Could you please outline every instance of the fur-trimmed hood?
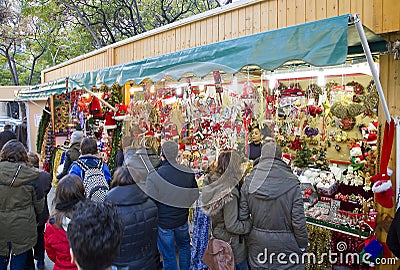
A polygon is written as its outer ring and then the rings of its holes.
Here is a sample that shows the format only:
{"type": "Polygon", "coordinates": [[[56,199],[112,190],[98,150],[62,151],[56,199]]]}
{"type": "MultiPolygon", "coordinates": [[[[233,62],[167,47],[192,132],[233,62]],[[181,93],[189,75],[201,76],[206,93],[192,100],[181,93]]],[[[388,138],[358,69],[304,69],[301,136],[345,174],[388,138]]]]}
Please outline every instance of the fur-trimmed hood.
{"type": "Polygon", "coordinates": [[[214,216],[221,211],[225,204],[232,200],[234,195],[233,191],[238,184],[240,180],[238,176],[233,176],[221,175],[217,173],[210,173],[206,178],[204,182],[206,185],[203,187],[201,197],[202,209],[206,214],[210,216],[214,216]]]}

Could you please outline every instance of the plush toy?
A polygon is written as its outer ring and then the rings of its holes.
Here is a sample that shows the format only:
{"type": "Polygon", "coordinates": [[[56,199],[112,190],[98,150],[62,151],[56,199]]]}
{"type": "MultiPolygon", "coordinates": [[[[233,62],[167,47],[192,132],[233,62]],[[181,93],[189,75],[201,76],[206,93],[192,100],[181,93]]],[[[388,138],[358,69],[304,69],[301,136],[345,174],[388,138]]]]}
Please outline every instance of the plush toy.
{"type": "Polygon", "coordinates": [[[97,97],[93,97],[92,102],[91,102],[89,107],[90,111],[90,114],[92,114],[94,119],[102,119],[103,117],[101,105],[99,99],[97,97]]]}
{"type": "Polygon", "coordinates": [[[377,127],[378,123],[377,121],[373,121],[368,126],[363,125],[360,127],[360,131],[367,144],[372,145],[376,145],[377,141],[377,127]]]}
{"type": "Polygon", "coordinates": [[[355,143],[350,150],[351,162],[350,166],[356,171],[362,167],[366,161],[364,158],[364,157],[360,143],[355,143]]]}

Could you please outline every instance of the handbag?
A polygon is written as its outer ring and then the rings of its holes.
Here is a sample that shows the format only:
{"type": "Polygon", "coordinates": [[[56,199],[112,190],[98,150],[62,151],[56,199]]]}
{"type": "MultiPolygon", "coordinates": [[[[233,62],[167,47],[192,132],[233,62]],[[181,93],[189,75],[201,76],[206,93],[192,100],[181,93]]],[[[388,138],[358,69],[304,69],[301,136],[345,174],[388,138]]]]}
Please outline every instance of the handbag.
{"type": "MultiPolygon", "coordinates": [[[[220,239],[215,238],[212,234],[209,240],[206,248],[203,255],[202,259],[204,263],[208,266],[210,270],[234,270],[235,268],[234,255],[230,244],[220,239]]],[[[211,231],[212,233],[212,225],[211,227],[211,231]]]]}

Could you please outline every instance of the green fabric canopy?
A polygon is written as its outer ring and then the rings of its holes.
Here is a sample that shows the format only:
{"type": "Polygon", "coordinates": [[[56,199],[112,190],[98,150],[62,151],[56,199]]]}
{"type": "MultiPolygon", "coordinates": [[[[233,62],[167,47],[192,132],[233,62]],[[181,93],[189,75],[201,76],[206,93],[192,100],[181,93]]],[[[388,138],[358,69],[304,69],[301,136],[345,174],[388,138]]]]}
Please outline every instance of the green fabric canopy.
{"type": "Polygon", "coordinates": [[[247,65],[256,65],[267,70],[273,70],[291,60],[301,60],[316,67],[341,64],[346,61],[348,45],[348,28],[349,14],[289,27],[242,37],[162,55],[137,61],[74,75],[69,77],[70,87],[78,89],[84,87],[88,88],[105,84],[110,85],[116,82],[122,85],[128,81],[133,81],[137,84],[146,79],[158,81],[167,76],[177,79],[181,78],[184,74],[194,74],[200,77],[205,75],[214,70],[222,70],[227,73],[234,73],[247,65]]]}
{"type": "Polygon", "coordinates": [[[21,90],[17,92],[17,101],[33,100],[38,99],[45,99],[50,96],[57,94],[61,94],[66,92],[67,88],[66,87],[66,80],[65,78],[55,81],[44,84],[30,87],[31,88],[21,90]]]}
{"type": "MultiPolygon", "coordinates": [[[[133,81],[137,84],[146,79],[156,82],[167,76],[177,79],[188,73],[201,77],[215,70],[221,70],[227,73],[235,73],[245,66],[255,65],[267,70],[273,70],[290,61],[296,60],[305,62],[313,66],[320,67],[344,64],[349,54],[358,54],[363,53],[360,40],[354,25],[349,25],[350,14],[339,16],[274,30],[233,39],[149,58],[137,61],[73,75],[68,78],[69,84],[69,89],[79,89],[84,88],[89,89],[93,86],[99,87],[104,84],[111,85],[116,82],[122,85],[129,81],[133,81]]],[[[20,94],[18,98],[33,98],[55,94],[65,90],[65,78],[64,85],[57,83],[47,89],[42,88],[42,94],[37,87],[20,94]]],[[[386,50],[386,44],[383,39],[364,27],[371,50],[377,52],[386,50]]]]}

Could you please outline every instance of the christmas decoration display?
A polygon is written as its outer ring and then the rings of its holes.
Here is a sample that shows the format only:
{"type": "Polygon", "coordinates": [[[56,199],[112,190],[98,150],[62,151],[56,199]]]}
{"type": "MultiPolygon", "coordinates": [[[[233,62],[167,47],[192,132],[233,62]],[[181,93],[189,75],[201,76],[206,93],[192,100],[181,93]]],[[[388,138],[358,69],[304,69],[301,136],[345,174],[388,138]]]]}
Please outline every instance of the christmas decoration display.
{"type": "MultiPolygon", "coordinates": [[[[311,249],[314,254],[321,254],[328,251],[339,241],[346,241],[353,252],[360,252],[366,245],[361,243],[373,235],[378,220],[374,200],[383,207],[391,208],[393,204],[392,196],[393,190],[385,162],[390,154],[389,146],[392,126],[385,127],[385,135],[381,136],[376,114],[379,97],[372,81],[367,87],[353,80],[347,83],[331,81],[320,87],[312,80],[294,81],[280,81],[271,89],[267,89],[267,81],[250,79],[249,71],[238,83],[240,73],[227,80],[227,75],[220,72],[214,72],[207,75],[209,80],[192,77],[182,78],[177,82],[167,77],[160,82],[144,81],[135,88],[133,83],[124,87],[117,84],[92,89],[95,95],[77,91],[70,93],[70,103],[58,103],[59,112],[71,112],[71,118],[64,120],[71,126],[64,126],[56,122],[53,136],[81,127],[87,136],[92,135],[97,138],[100,153],[113,173],[114,160],[124,134],[134,139],[152,135],[160,141],[173,140],[179,144],[179,162],[192,168],[199,180],[215,165],[216,158],[221,151],[235,149],[245,157],[249,154],[248,145],[251,140],[250,132],[257,126],[260,130],[266,126],[270,131],[263,139],[275,140],[282,147],[283,157],[299,178],[307,218],[311,249]],[[384,147],[379,174],[376,169],[380,140],[384,147]]],[[[252,167],[252,163],[243,158],[247,169],[252,167]]],[[[331,267],[330,262],[324,260],[324,267],[331,267]]],[[[309,264],[307,269],[320,269],[309,264]]],[[[49,139],[49,146],[55,143],[49,139]]],[[[61,95],[56,100],[63,100],[61,95]]]]}

